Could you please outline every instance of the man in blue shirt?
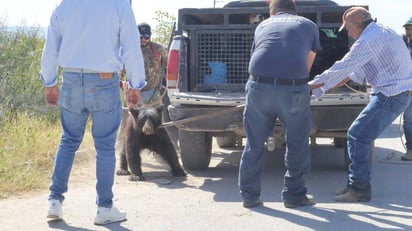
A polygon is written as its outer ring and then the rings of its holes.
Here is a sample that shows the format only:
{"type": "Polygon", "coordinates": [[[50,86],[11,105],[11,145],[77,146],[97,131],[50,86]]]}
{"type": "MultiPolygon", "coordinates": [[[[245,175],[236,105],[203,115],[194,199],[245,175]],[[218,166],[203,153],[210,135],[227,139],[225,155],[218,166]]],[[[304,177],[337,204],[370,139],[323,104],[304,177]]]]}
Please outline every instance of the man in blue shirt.
{"type": "Polygon", "coordinates": [[[314,93],[318,98],[327,90],[333,87],[342,85],[351,79],[359,83],[365,80],[372,86],[371,100],[354,121],[347,132],[348,154],[351,162],[349,166],[347,186],[338,192],[335,200],[339,202],[359,202],[370,201],[372,193],[370,181],[370,174],[371,170],[370,155],[371,144],[380,134],[388,126],[403,112],[411,100],[410,93],[412,86],[412,64],[409,53],[400,35],[391,29],[373,21],[369,12],[361,7],[353,7],[344,12],[343,19],[343,24],[340,30],[346,29],[349,36],[356,40],[346,55],[339,61],[319,75],[310,83],[314,93]]]}
{"type": "Polygon", "coordinates": [[[61,121],[63,132],[56,154],[50,189],[47,217],[56,220],[63,219],[62,206],[74,157],[77,150],[82,140],[89,115],[92,119],[92,134],[94,141],[96,153],[96,168],[97,214],[94,220],[95,224],[99,225],[122,221],[126,219],[125,213],[113,206],[113,195],[112,188],[114,179],[115,161],[115,146],[116,136],[121,119],[121,106],[118,73],[124,63],[127,70],[130,89],[127,96],[128,105],[136,105],[140,99],[140,89],[146,85],[145,79],[143,59],[138,41],[139,36],[134,15],[128,0],[63,0],[52,13],[46,41],[42,55],[40,77],[45,87],[46,104],[53,106],[60,106],[61,121]],[[57,74],[58,66],[62,68],[63,75],[60,96],[57,84],[57,74]]]}
{"type": "Polygon", "coordinates": [[[282,198],[285,207],[291,208],[315,204],[307,197],[304,176],[310,171],[310,163],[309,135],[312,125],[312,117],[310,105],[310,89],[307,83],[310,70],[317,52],[320,48],[319,35],[319,30],[316,24],[305,18],[296,15],[294,0],[272,0],[270,4],[270,13],[271,17],[261,22],[256,29],[252,49],[252,53],[249,65],[250,78],[246,85],[246,103],[243,119],[247,140],[240,162],[239,175],[239,184],[240,194],[243,200],[243,206],[249,208],[258,206],[262,204],[260,197],[261,189],[260,181],[263,168],[263,162],[264,144],[268,136],[272,134],[277,118],[283,123],[286,143],[284,187],[282,191],[282,198]]]}

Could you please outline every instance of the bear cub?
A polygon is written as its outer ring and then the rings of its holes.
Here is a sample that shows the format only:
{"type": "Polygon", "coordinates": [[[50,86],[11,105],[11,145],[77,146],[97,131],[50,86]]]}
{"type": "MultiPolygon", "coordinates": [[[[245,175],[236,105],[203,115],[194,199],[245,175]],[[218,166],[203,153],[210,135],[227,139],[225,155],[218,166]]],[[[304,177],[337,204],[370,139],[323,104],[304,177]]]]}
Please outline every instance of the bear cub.
{"type": "Polygon", "coordinates": [[[140,154],[143,149],[147,149],[157,154],[170,166],[172,175],[178,177],[186,176],[186,174],[179,163],[176,151],[168,133],[164,127],[159,127],[161,124],[161,118],[163,107],[162,105],[156,108],[149,107],[136,109],[129,109],[129,114],[123,132],[125,132],[124,137],[125,153],[120,156],[120,169],[115,173],[118,175],[129,175],[129,181],[141,181],[145,180],[142,173],[141,164],[141,159],[140,154]],[[129,167],[130,173],[128,170],[129,167]]]}

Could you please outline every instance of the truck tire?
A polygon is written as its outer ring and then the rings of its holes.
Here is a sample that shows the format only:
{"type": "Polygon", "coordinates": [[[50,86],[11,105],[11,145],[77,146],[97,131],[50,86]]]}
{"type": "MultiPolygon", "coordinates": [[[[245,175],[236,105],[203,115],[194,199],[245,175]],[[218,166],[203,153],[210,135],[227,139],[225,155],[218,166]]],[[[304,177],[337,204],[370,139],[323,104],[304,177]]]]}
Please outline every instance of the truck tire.
{"type": "Polygon", "coordinates": [[[179,129],[179,142],[181,153],[181,157],[182,163],[185,169],[190,170],[199,170],[208,168],[210,161],[211,157],[212,143],[212,136],[211,136],[205,132],[197,132],[187,131],[179,129]]]}
{"type": "Polygon", "coordinates": [[[236,138],[233,136],[225,136],[223,137],[216,137],[217,145],[222,148],[223,147],[235,147],[236,145],[236,138]]]}
{"type": "Polygon", "coordinates": [[[229,147],[238,147],[242,146],[242,138],[237,136],[234,134],[226,136],[220,137],[222,136],[216,137],[217,144],[220,148],[229,147]]]}

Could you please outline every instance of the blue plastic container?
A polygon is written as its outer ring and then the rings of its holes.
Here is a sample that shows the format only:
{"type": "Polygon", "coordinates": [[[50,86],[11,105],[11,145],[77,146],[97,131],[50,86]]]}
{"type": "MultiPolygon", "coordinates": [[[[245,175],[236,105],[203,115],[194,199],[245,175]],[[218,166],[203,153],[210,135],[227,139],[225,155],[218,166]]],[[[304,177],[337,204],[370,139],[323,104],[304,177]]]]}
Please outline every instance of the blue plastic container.
{"type": "Polygon", "coordinates": [[[208,62],[208,64],[211,70],[211,74],[209,75],[204,75],[204,77],[203,79],[205,84],[222,84],[226,83],[227,73],[227,66],[225,63],[217,61],[210,61],[212,62],[208,62]]]}

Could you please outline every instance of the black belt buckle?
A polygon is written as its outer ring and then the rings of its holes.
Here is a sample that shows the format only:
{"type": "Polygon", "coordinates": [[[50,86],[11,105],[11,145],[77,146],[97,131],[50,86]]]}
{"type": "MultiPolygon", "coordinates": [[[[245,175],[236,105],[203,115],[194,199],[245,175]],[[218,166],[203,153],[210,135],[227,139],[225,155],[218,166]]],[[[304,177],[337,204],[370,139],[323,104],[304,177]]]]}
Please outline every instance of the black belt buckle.
{"type": "Polygon", "coordinates": [[[287,85],[291,86],[300,85],[307,83],[307,78],[301,79],[284,79],[268,77],[260,76],[256,76],[250,75],[250,79],[251,81],[255,81],[259,83],[265,83],[277,85],[287,85]]]}

